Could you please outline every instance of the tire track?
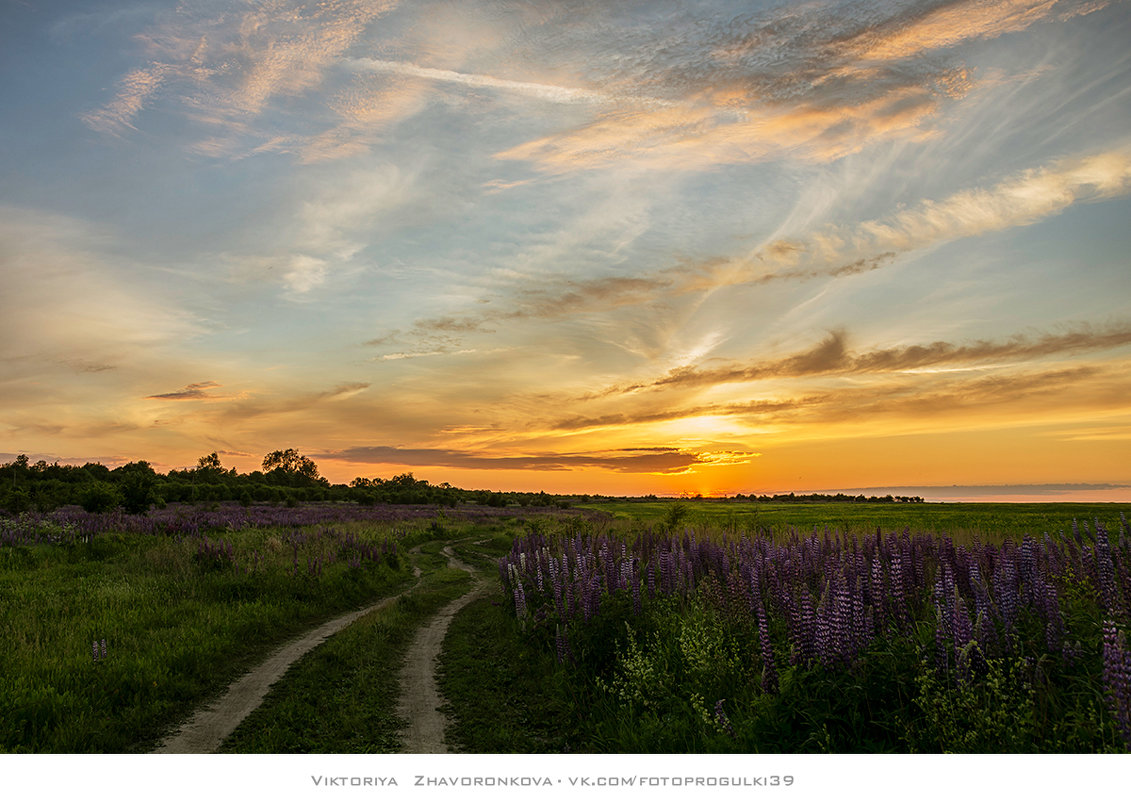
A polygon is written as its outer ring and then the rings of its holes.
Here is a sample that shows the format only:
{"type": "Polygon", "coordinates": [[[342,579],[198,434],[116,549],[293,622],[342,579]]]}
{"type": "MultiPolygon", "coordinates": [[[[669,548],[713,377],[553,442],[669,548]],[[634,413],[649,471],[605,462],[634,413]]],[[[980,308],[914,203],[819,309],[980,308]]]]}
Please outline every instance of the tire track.
{"type": "Polygon", "coordinates": [[[282,677],[293,663],[326,640],[365,615],[382,610],[413,590],[419,583],[419,579],[412,587],[364,608],[345,614],[326,623],[281,647],[248,673],[230,685],[220,698],[200,709],[176,731],[169,735],[159,744],[153,753],[205,754],[215,753],[221,744],[238,726],[242,721],[262,703],[271,686],[282,677]]]}
{"type": "MultiPolygon", "coordinates": [[[[486,591],[488,585],[479,579],[473,589],[450,603],[419,631],[410,646],[400,678],[401,695],[396,714],[409,722],[402,731],[403,739],[400,753],[423,754],[449,753],[443,736],[449,719],[439,709],[445,701],[438,691],[435,674],[436,660],[442,648],[444,638],[452,618],[465,606],[486,591]]],[[[449,567],[464,570],[474,575],[476,569],[458,560],[450,546],[445,546],[441,551],[448,559],[449,567]]]]}

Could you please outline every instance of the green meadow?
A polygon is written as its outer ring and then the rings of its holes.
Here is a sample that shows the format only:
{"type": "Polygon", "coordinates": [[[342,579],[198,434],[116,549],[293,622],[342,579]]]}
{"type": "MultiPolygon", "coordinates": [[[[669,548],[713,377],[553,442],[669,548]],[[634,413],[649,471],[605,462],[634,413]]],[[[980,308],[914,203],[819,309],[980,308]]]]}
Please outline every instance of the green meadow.
{"type": "MultiPolygon", "coordinates": [[[[521,606],[499,563],[520,554],[562,554],[582,538],[596,565],[621,548],[660,548],[690,539],[714,544],[764,539],[779,547],[811,537],[835,558],[836,543],[907,533],[972,549],[1015,548],[1023,540],[1083,544],[1082,566],[1097,553],[1097,524],[1110,533],[1117,581],[1125,581],[1127,504],[859,504],[620,500],[583,503],[572,509],[495,508],[488,518],[407,507],[386,519],[309,523],[310,506],[271,512],[293,516],[293,524],[220,523],[182,533],[105,530],[90,534],[46,516],[7,517],[0,549],[0,599],[6,636],[0,655],[0,751],[20,753],[143,752],[280,644],[337,615],[403,592],[396,604],[366,617],[300,659],[220,749],[227,752],[394,752],[399,748],[396,674],[413,632],[471,585],[467,573],[446,568],[439,548],[448,543],[490,583],[490,592],[455,616],[437,673],[451,722],[447,738],[452,749],[482,752],[903,751],[918,750],[1125,751],[1106,673],[1103,619],[1116,613],[1116,637],[1128,631],[1126,609],[1108,604],[1087,571],[1054,573],[1052,561],[1039,563],[1058,593],[1061,629],[1050,652],[1043,621],[1025,609],[985,642],[985,659],[971,657],[974,633],[941,641],[931,554],[907,617],[859,645],[841,664],[798,661],[788,615],[767,601],[764,622],[708,571],[670,594],[652,593],[643,573],[636,574],[635,592],[606,586],[592,614],[573,605],[555,609],[549,589],[527,584],[521,606]],[[926,667],[941,650],[971,669],[962,675],[926,667]]],[[[833,600],[832,584],[809,583],[815,615],[833,600]]],[[[883,593],[891,590],[891,559],[875,553],[883,593]]],[[[957,596],[974,620],[973,583],[958,581],[957,596]]],[[[999,612],[996,595],[986,603],[986,622],[999,612]]],[[[638,572],[650,557],[644,549],[635,562],[638,572]]]]}
{"type": "Polygon", "coordinates": [[[1036,536],[1070,531],[1073,521],[1091,524],[1097,519],[1111,527],[1118,527],[1120,514],[1131,515],[1131,504],[1099,503],[798,503],[747,501],[723,499],[635,500],[614,499],[581,504],[577,506],[607,514],[614,520],[637,525],[672,524],[673,513],[680,525],[740,532],[788,533],[791,529],[804,533],[827,528],[858,534],[901,531],[930,532],[959,539],[975,536],[987,541],[999,541],[1006,537],[1019,538],[1027,534],[1036,536]]]}

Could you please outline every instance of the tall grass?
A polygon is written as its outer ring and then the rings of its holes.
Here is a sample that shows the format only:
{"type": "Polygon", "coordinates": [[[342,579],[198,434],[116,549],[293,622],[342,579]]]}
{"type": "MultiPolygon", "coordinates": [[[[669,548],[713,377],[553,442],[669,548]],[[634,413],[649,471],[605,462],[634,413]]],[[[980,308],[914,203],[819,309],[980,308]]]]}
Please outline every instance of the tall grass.
{"type": "Polygon", "coordinates": [[[314,623],[396,591],[412,578],[405,549],[433,535],[427,526],[412,521],[362,527],[308,526],[225,528],[187,536],[110,532],[87,534],[49,519],[23,518],[0,521],[5,534],[0,550],[0,599],[4,622],[4,647],[0,649],[0,750],[8,752],[130,752],[150,749],[168,726],[220,689],[270,648],[314,623]]]}

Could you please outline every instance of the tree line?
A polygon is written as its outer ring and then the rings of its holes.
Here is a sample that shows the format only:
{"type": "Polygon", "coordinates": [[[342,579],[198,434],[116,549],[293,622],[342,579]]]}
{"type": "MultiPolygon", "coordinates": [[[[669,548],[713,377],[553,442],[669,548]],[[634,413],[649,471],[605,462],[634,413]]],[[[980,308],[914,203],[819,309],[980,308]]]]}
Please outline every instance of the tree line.
{"type": "Polygon", "coordinates": [[[334,484],[320,475],[316,462],[292,449],[272,451],[263,458],[262,469],[246,473],[224,468],[216,452],[201,457],[195,467],[159,473],[146,461],[135,461],[112,469],[94,461],[80,466],[39,461],[32,463],[23,453],[13,461],[0,466],[0,508],[14,515],[26,511],[48,512],[66,505],[77,505],[92,513],[120,508],[133,515],[170,503],[270,503],[292,505],[311,502],[346,502],[371,505],[380,503],[453,505],[472,504],[495,506],[567,506],[565,499],[542,492],[536,493],[460,489],[445,483],[435,485],[406,473],[387,479],[357,477],[348,484],[334,484]]]}

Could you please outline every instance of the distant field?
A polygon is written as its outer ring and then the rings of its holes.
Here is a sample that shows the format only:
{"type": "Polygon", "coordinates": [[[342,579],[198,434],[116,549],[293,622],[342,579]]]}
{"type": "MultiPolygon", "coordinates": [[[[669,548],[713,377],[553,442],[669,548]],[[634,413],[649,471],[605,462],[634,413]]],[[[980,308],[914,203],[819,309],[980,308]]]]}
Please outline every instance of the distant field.
{"type": "Polygon", "coordinates": [[[616,520],[655,525],[670,521],[673,514],[681,525],[746,532],[765,530],[779,534],[795,527],[801,534],[826,527],[857,534],[875,533],[877,528],[887,533],[910,529],[912,533],[925,532],[950,535],[958,540],[977,536],[983,539],[1018,538],[1026,534],[1040,535],[1071,531],[1073,520],[1092,529],[1096,519],[1109,530],[1119,530],[1120,516],[1131,517],[1131,504],[1087,503],[772,503],[694,499],[645,501],[610,500],[581,504],[577,507],[608,513],[616,520]]]}

